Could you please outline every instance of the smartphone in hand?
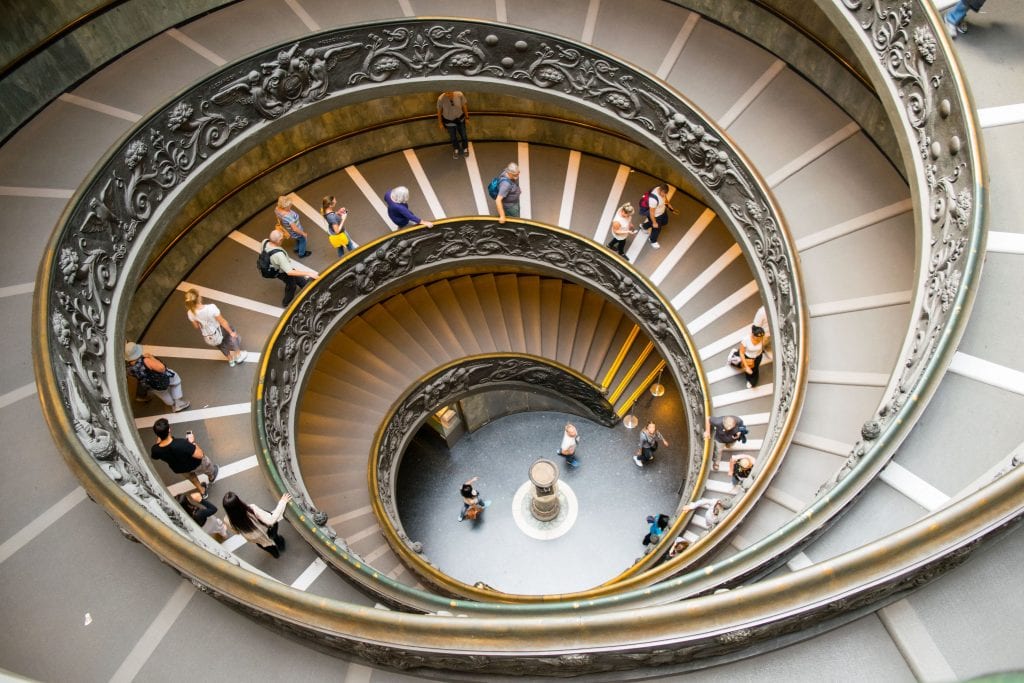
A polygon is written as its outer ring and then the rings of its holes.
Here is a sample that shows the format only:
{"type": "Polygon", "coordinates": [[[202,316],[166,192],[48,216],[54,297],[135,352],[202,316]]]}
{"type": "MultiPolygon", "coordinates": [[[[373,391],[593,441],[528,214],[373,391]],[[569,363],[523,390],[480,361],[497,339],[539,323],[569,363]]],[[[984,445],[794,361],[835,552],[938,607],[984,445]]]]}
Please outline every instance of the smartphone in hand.
{"type": "Polygon", "coordinates": [[[187,441],[194,444],[195,442],[194,432],[191,430],[187,430],[185,433],[185,437],[187,441]]]}

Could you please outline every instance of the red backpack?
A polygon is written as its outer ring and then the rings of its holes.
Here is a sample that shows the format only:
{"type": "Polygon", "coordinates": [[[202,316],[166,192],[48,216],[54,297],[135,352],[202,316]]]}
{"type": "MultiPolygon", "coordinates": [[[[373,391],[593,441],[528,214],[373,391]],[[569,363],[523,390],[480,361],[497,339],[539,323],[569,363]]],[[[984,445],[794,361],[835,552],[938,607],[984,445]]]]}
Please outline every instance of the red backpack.
{"type": "Polygon", "coordinates": [[[643,193],[639,202],[639,214],[646,217],[650,215],[650,208],[649,201],[652,196],[653,189],[643,193]]]}

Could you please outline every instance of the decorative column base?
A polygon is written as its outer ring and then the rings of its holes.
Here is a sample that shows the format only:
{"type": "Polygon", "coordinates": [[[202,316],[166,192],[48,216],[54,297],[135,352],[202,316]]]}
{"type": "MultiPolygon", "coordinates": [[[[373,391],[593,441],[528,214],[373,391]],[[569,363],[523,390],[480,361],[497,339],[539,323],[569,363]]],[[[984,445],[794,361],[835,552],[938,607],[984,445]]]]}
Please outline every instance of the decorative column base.
{"type": "Polygon", "coordinates": [[[557,466],[554,462],[544,459],[539,459],[532,464],[529,471],[530,482],[535,486],[530,505],[530,511],[534,518],[543,522],[551,521],[558,516],[560,509],[560,503],[558,495],[558,481],[559,471],[557,466]]]}

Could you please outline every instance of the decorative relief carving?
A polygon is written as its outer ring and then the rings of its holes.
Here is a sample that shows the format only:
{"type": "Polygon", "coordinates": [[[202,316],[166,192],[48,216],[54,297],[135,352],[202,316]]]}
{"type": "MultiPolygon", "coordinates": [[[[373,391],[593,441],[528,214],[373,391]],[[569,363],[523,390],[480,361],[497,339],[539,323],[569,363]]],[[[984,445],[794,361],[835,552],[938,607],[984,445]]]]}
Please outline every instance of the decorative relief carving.
{"type": "Polygon", "coordinates": [[[222,105],[237,102],[253,106],[264,119],[275,119],[286,113],[289,109],[321,99],[328,93],[328,74],[340,60],[351,56],[362,50],[363,44],[343,41],[318,47],[306,47],[300,52],[298,42],[289,49],[280,51],[274,60],[262,63],[244,76],[229,83],[211,96],[211,102],[222,105]]]}
{"type": "MultiPolygon", "coordinates": [[[[126,446],[134,441],[130,425],[117,426],[109,407],[111,393],[103,362],[107,352],[108,312],[127,259],[142,259],[130,249],[144,230],[157,207],[203,162],[228,149],[240,133],[263,121],[273,120],[358,84],[439,75],[507,79],[546,89],[559,89],[564,95],[600,105],[649,134],[665,125],[665,140],[712,193],[734,184],[749,191],[737,169],[736,154],[702,132],[697,115],[669,96],[648,77],[580,46],[567,46],[536,35],[504,27],[469,23],[409,21],[374,27],[363,34],[348,29],[324,34],[225,69],[225,76],[200,85],[144,123],[102,169],[71,214],[56,252],[54,288],[50,290],[51,330],[50,344],[55,364],[74,367],[93,417],[92,430],[126,446]]],[[[397,241],[355,269],[361,293],[373,291],[382,280],[403,273],[415,244],[397,241]]],[[[289,386],[296,377],[295,366],[275,368],[266,396],[268,404],[287,411],[293,400],[289,386]]],[[[635,308],[651,328],[652,337],[662,340],[669,332],[666,318],[639,298],[635,308]]],[[[276,446],[288,442],[289,425],[270,416],[266,424],[269,441],[276,446]]],[[[487,252],[487,238],[468,230],[448,247],[458,251],[467,240],[480,255],[487,252]]],[[[293,330],[289,344],[308,344],[309,334],[293,330]]],[[[559,255],[582,269],[586,264],[572,254],[559,255]]],[[[80,437],[88,449],[98,447],[85,432],[80,437]]],[[[277,465],[287,472],[289,463],[279,459],[277,465]]],[[[667,354],[669,360],[678,364],[678,354],[667,354]]],[[[336,311],[324,309],[321,314],[330,318],[336,311]]],[[[627,280],[618,277],[619,286],[628,288],[627,280]]],[[[150,473],[151,489],[160,490],[150,473]]]]}
{"type": "MultiPolygon", "coordinates": [[[[510,76],[513,80],[527,81],[540,88],[557,89],[564,93],[597,103],[613,111],[622,118],[630,120],[653,132],[655,127],[650,118],[640,115],[641,104],[635,83],[637,79],[635,74],[602,58],[594,56],[579,48],[541,42],[535,53],[537,58],[525,68],[513,71],[510,76]]],[[[516,42],[516,47],[525,46],[518,51],[525,50],[526,41],[516,42]]]]}
{"type": "MultiPolygon", "coordinates": [[[[111,407],[113,396],[106,366],[119,366],[120,342],[110,345],[112,305],[125,289],[122,276],[129,264],[144,257],[135,248],[159,204],[204,162],[229,149],[239,133],[356,85],[437,75],[506,79],[601,106],[646,135],[653,135],[706,192],[729,208],[725,219],[738,227],[743,248],[754,257],[757,277],[775,311],[777,378],[773,414],[782,415],[793,403],[799,334],[798,294],[792,275],[792,255],[769,204],[731,149],[699,122],[699,117],[645,76],[582,48],[505,27],[473,24],[405,21],[364,34],[344,30],[296,43],[273,59],[265,55],[245,62],[219,83],[201,85],[142,126],[100,172],[71,212],[57,243],[48,289],[41,294],[50,310],[46,342],[67,415],[85,452],[149,512],[188,534],[183,518],[135,448],[134,426],[117,422],[111,407]]],[[[851,454],[846,473],[889,431],[930,370],[957,301],[975,274],[966,272],[968,254],[980,228],[973,219],[981,180],[974,176],[963,106],[949,76],[950,68],[918,1],[895,4],[842,0],[864,32],[901,100],[926,171],[930,250],[921,299],[915,310],[913,336],[896,386],[851,454]]],[[[293,403],[292,387],[302,373],[298,358],[310,348],[318,315],[325,325],[351,311],[351,299],[321,296],[302,303],[309,329],[295,327],[275,360],[265,404],[268,436],[278,448],[289,444],[289,422],[282,417],[293,403]]],[[[428,234],[384,245],[352,272],[348,297],[367,293],[414,272],[415,255],[440,239],[428,234]]],[[[444,248],[536,258],[535,234],[529,226],[466,226],[461,235],[445,233],[444,248]]],[[[731,650],[735,644],[706,642],[648,652],[553,657],[542,664],[592,671],[641,663],[679,661],[731,650]]],[[[390,665],[501,669],[492,657],[431,656],[357,644],[390,665]]],[[[672,330],[640,296],[633,308],[673,365],[681,362],[672,330]]],[[[606,291],[625,300],[634,297],[620,275],[596,271],[606,291]]],[[[583,273],[589,264],[570,251],[544,247],[543,253],[583,273]]],[[[753,631],[750,638],[769,637],[803,626],[779,622],[753,631]]],[[[676,368],[681,387],[693,386],[695,379],[685,364],[676,368]]],[[[286,473],[290,463],[274,453],[277,464],[286,473]]],[[[835,605],[838,611],[857,607],[850,602],[835,605]]],[[[323,515],[309,506],[315,520],[323,515]]]]}
{"type": "Polygon", "coordinates": [[[419,77],[456,74],[469,77],[485,75],[500,78],[505,76],[505,66],[495,63],[495,56],[486,52],[482,43],[492,49],[497,43],[497,37],[488,34],[482,42],[477,36],[483,29],[477,25],[471,29],[447,26],[421,24],[416,26],[401,26],[383,29],[378,33],[370,33],[360,47],[368,53],[358,70],[353,70],[348,80],[349,85],[365,81],[380,82],[397,77],[419,77]]]}
{"type": "MultiPolygon", "coordinates": [[[[364,301],[408,278],[443,265],[455,267],[466,259],[497,258],[541,265],[558,275],[567,274],[621,302],[659,349],[659,353],[672,362],[673,374],[684,397],[690,432],[690,466],[682,493],[686,497],[693,488],[702,453],[704,399],[696,363],[689,353],[684,333],[673,325],[654,290],[634,278],[620,262],[599,246],[556,230],[512,222],[502,225],[490,220],[469,220],[399,233],[370,250],[355,253],[346,260],[346,267],[332,270],[308,287],[268,354],[267,371],[263,381],[264,397],[260,418],[266,447],[276,468],[294,497],[296,505],[315,520],[317,512],[298,472],[292,434],[295,388],[301,385],[320,344],[364,306],[364,301]]],[[[400,413],[385,428],[385,442],[401,439],[431,408],[400,413]]],[[[450,384],[470,378],[456,372],[427,385],[417,399],[421,408],[434,396],[450,391],[450,384]]],[[[582,402],[599,415],[598,408],[581,388],[565,385],[562,394],[582,402]]],[[[391,487],[379,492],[386,509],[394,510],[391,487]]],[[[395,451],[380,462],[381,469],[389,471],[395,451]]],[[[500,375],[489,381],[502,381],[500,375]]]]}
{"type": "Polygon", "coordinates": [[[976,275],[967,273],[966,253],[977,240],[982,226],[972,223],[981,179],[973,176],[972,150],[963,148],[960,136],[966,136],[965,110],[950,74],[949,58],[940,50],[927,14],[917,2],[902,2],[896,5],[855,0],[842,0],[866,35],[879,63],[902,103],[910,135],[915,137],[927,190],[926,207],[930,234],[926,234],[929,256],[913,317],[909,348],[899,363],[898,383],[878,408],[870,433],[865,431],[836,475],[819,489],[819,495],[830,490],[849,475],[872,450],[881,434],[906,428],[902,416],[911,397],[928,391],[922,378],[935,365],[943,336],[947,333],[953,312],[952,307],[965,290],[965,280],[976,275]]]}

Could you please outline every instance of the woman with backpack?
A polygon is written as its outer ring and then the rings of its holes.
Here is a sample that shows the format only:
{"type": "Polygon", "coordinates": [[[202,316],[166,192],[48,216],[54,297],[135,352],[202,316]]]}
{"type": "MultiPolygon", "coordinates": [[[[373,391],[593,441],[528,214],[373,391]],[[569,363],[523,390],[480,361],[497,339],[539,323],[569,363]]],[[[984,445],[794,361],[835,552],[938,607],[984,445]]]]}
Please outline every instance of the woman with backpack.
{"type": "Polygon", "coordinates": [[[676,210],[668,201],[669,185],[661,184],[646,193],[641,197],[640,208],[641,215],[644,216],[639,228],[650,233],[649,241],[652,248],[659,249],[660,245],[658,241],[662,229],[667,225],[669,220],[668,213],[679,214],[676,210]]]}
{"type": "Polygon", "coordinates": [[[180,376],[164,364],[161,360],[150,354],[144,352],[142,345],[132,342],[127,342],[125,348],[125,358],[128,374],[137,380],[175,412],[183,411],[190,407],[190,403],[183,399],[180,376]]]}
{"type": "Polygon", "coordinates": [[[247,352],[241,349],[241,340],[239,335],[222,315],[218,307],[213,304],[204,304],[201,294],[195,288],[191,288],[185,292],[185,303],[187,311],[187,317],[194,327],[200,331],[207,345],[217,347],[228,360],[229,366],[233,367],[244,361],[247,356],[247,352]]]}
{"type": "Polygon", "coordinates": [[[500,224],[504,224],[508,217],[520,217],[520,207],[521,189],[519,181],[520,175],[520,169],[516,163],[510,162],[498,176],[492,180],[488,187],[488,193],[495,201],[500,224]]]}

